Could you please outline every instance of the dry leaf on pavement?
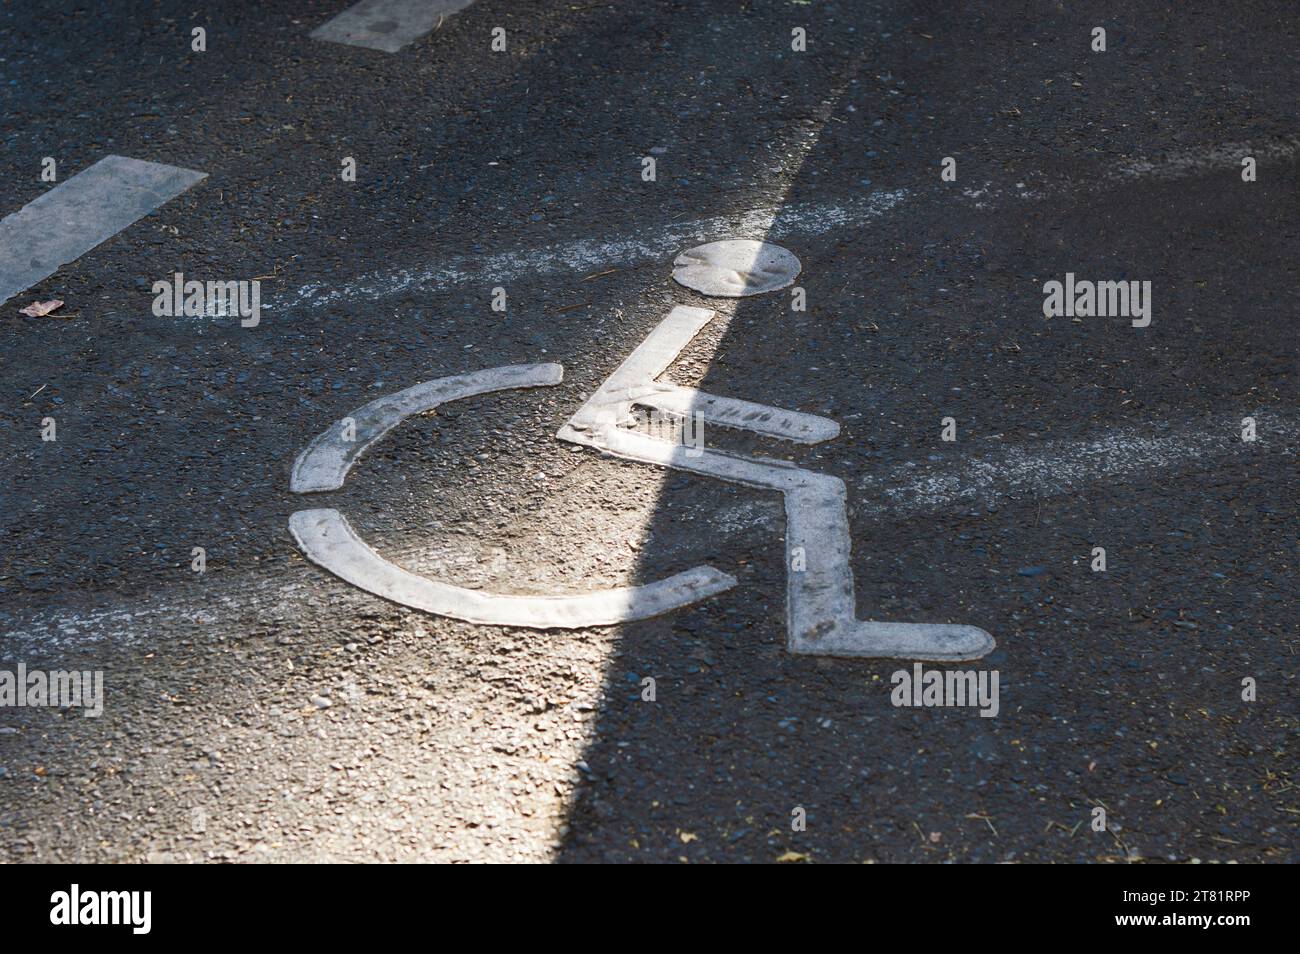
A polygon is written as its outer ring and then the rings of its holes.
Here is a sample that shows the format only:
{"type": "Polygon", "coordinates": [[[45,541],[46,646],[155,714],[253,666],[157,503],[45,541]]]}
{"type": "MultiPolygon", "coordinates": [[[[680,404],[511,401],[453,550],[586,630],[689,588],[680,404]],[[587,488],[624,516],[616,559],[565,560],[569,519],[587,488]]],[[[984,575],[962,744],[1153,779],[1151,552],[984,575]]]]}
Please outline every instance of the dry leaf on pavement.
{"type": "Polygon", "coordinates": [[[37,301],[20,310],[20,313],[32,317],[43,317],[58,309],[65,304],[62,300],[55,299],[43,302],[37,301]]]}

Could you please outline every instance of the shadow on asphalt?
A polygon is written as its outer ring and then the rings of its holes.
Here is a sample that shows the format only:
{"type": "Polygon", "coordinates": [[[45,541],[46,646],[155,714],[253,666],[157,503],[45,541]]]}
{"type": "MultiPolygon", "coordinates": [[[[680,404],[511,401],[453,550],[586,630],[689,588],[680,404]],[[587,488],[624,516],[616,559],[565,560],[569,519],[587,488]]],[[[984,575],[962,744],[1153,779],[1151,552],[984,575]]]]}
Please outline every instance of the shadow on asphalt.
{"type": "MultiPolygon", "coordinates": [[[[1152,498],[1103,485],[1060,498],[1010,500],[997,512],[967,506],[910,519],[853,515],[875,475],[888,468],[963,460],[938,440],[938,421],[953,406],[978,417],[979,430],[1030,446],[1047,437],[1075,438],[1112,426],[1152,430],[1177,417],[1221,417],[1263,372],[1277,386],[1295,359],[1276,347],[1266,305],[1233,272],[1232,258],[1197,247],[1173,254],[1167,237],[1198,228],[1234,248],[1276,249],[1260,222],[1215,205],[1236,180],[1230,170],[1189,187],[1138,184],[1063,209],[1040,203],[981,212],[969,205],[893,225],[886,245],[861,232],[786,244],[803,260],[808,312],[792,312],[787,291],[738,301],[722,335],[705,330],[683,357],[711,354],[701,391],[831,416],[844,425],[840,438],[816,449],[749,440],[706,427],[706,441],[834,473],[848,483],[859,618],[976,624],[992,632],[1000,645],[983,663],[951,666],[1002,670],[1001,715],[893,708],[890,676],[911,662],[794,657],[787,653],[781,497],[679,472],[668,476],[641,549],[640,584],[704,562],[739,577],[737,588],[693,607],[624,627],[585,759],[588,771],[558,860],[910,861],[1119,860],[1153,846],[1171,859],[1223,853],[1223,845],[1269,846],[1277,830],[1232,752],[1246,719],[1235,707],[1231,673],[1256,651],[1246,637],[1214,616],[1189,625],[1180,606],[1232,606],[1196,561],[1168,560],[1170,527],[1218,525],[1223,536],[1245,533],[1235,513],[1193,482],[1152,498]],[[1158,280],[1169,322],[1215,311],[1190,280],[1225,291],[1215,306],[1236,318],[1201,333],[1135,339],[1098,324],[1041,330],[1006,315],[1040,315],[1036,271],[1063,272],[1081,261],[1158,280]],[[1182,790],[1187,765],[1201,765],[1207,785],[1242,786],[1235,822],[1220,824],[1182,790]],[[1146,567],[1117,567],[1103,586],[1070,568],[1099,536],[1146,567]],[[1123,827],[1089,838],[1086,823],[1096,803],[1126,809],[1123,827]],[[1223,714],[1227,729],[1172,716],[1177,705],[1223,714]],[[1149,690],[1174,672],[1179,704],[1149,690]],[[1041,575],[1030,564],[1051,560],[1057,569],[1041,575]],[[643,699],[646,678],[655,680],[655,701],[643,699]]],[[[871,117],[838,103],[785,198],[824,197],[826,181],[852,148],[872,149],[871,117]]],[[[862,79],[902,63],[912,88],[957,91],[970,81],[963,61],[893,51],[860,69],[862,79]]],[[[944,155],[932,141],[917,147],[915,103],[891,112],[886,98],[879,111],[904,129],[888,167],[905,170],[911,155],[944,155]]],[[[973,111],[934,125],[974,143],[981,117],[973,111]]],[[[729,311],[731,304],[672,287],[673,302],[729,311]]],[[[1038,25],[1040,35],[1083,31],[1087,13],[1038,25]]],[[[1015,93],[989,90],[970,99],[994,116],[1015,93]]],[[[1000,32],[982,25],[947,28],[975,46],[1000,32]]],[[[894,29],[912,48],[929,14],[913,24],[903,14],[894,29]]],[[[1130,130],[1132,98],[1116,98],[1111,124],[1130,130]]],[[[955,96],[919,105],[939,113],[971,107],[955,96]]],[[[1275,745],[1274,730],[1251,722],[1257,748],[1275,745]]],[[[1158,140],[1123,147],[1160,154],[1169,146],[1158,140]]],[[[1030,168],[1043,149],[1022,151],[1030,168]]]]}

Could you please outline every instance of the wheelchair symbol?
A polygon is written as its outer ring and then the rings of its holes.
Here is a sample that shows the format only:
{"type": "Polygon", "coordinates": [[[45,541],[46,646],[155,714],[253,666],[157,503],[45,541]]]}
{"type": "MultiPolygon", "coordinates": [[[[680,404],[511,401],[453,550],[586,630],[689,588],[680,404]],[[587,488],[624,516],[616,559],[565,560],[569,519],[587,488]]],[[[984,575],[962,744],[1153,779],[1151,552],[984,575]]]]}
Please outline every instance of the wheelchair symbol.
{"type": "MultiPolygon", "coordinates": [[[[816,444],[838,436],[839,425],[828,418],[710,394],[656,380],[716,312],[684,305],[673,310],[558,431],[557,438],[622,458],[783,493],[786,517],[787,649],[794,654],[956,661],[980,658],[996,645],[985,630],[966,625],[857,620],[845,486],[840,478],[803,469],[790,463],[709,449],[701,451],[633,430],[634,406],[795,442],[816,444]]],[[[643,619],[678,609],[732,588],[737,580],[710,566],[701,566],[652,583],[567,596],[512,596],[467,589],[411,573],[383,558],[357,536],[343,515],[333,508],[293,512],[289,530],[308,559],[363,590],[406,606],[473,623],[534,628],[582,628],[643,619]]],[[[366,449],[404,419],[453,400],[507,389],[556,385],[564,378],[561,365],[549,363],[507,366],[425,382],[367,404],[311,441],[294,462],[290,489],[297,494],[341,489],[349,470],[366,449]]]]}

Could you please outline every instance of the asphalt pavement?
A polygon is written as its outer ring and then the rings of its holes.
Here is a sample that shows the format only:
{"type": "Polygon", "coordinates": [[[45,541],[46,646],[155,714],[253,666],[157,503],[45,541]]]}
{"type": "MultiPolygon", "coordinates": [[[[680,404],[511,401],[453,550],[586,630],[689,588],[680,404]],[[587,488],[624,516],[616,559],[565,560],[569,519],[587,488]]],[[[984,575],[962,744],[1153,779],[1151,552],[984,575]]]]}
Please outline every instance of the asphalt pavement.
{"type": "Polygon", "coordinates": [[[0,668],[102,671],[104,708],[0,707],[0,861],[1297,862],[1300,443],[1300,128],[1296,76],[1300,14],[1276,4],[818,2],[473,2],[394,52],[312,37],[347,1],[0,3],[0,215],[11,214],[110,154],[164,164],[207,176],[0,306],[0,668]],[[838,421],[839,436],[811,447],[706,425],[708,445],[788,462],[845,482],[858,618],[977,625],[997,641],[982,660],[926,667],[999,674],[999,708],[895,706],[893,676],[912,661],[790,654],[783,496],[558,441],[555,433],[677,305],[717,311],[662,380],[838,421]],[[736,578],[728,591],[652,619],[570,630],[478,625],[402,606],[344,582],[303,557],[287,522],[305,507],[336,507],[370,546],[413,573],[500,594],[560,596],[649,583],[705,564],[736,578]],[[305,497],[289,490],[293,461],[315,436],[370,401],[435,378],[539,361],[563,364],[562,384],[473,396],[409,418],[366,451],[340,490],[305,497]],[[803,310],[789,288],[745,298],[709,298],[672,281],[676,254],[724,238],[769,240],[799,257],[803,310]],[[261,317],[156,315],[154,284],[180,273],[198,280],[261,282],[261,317]],[[1045,282],[1150,282],[1150,318],[1044,315],[1045,282]],[[19,309],[56,298],[64,306],[37,318],[19,309]]]}

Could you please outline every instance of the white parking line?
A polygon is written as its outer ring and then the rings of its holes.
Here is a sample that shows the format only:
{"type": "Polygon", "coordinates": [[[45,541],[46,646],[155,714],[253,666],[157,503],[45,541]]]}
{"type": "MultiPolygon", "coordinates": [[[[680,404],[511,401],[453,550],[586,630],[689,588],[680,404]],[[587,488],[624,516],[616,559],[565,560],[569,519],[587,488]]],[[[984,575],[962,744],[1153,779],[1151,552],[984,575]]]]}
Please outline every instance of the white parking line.
{"type": "Polygon", "coordinates": [[[1265,410],[1254,412],[1256,441],[1242,441],[1240,417],[1184,424],[1161,436],[1145,435],[1130,429],[1111,431],[1096,439],[1084,441],[1051,440],[1030,447],[1012,446],[953,465],[941,464],[932,469],[908,465],[886,476],[866,475],[856,485],[865,498],[856,509],[860,515],[900,518],[967,505],[988,505],[1007,498],[1068,494],[1103,479],[1124,480],[1149,472],[1237,455],[1253,456],[1261,452],[1295,454],[1300,425],[1294,417],[1265,410]]]}
{"type": "MultiPolygon", "coordinates": [[[[442,289],[474,281],[508,282],[525,276],[563,273],[582,274],[614,265],[627,266],[669,260],[688,246],[727,237],[775,241],[861,228],[913,201],[934,196],[894,189],[838,201],[765,206],[617,236],[577,240],[539,248],[527,248],[492,254],[458,256],[427,266],[377,272],[344,282],[312,282],[287,293],[285,297],[262,307],[265,312],[341,302],[378,300],[410,292],[442,289]]],[[[1071,193],[1109,190],[1135,179],[1169,180],[1238,167],[1242,156],[1253,155],[1261,165],[1291,159],[1300,153],[1300,137],[1289,136],[1177,150],[1159,157],[1135,159],[1087,183],[1062,177],[1045,183],[985,183],[946,194],[980,209],[1011,201],[1032,201],[1071,193]]]]}
{"type": "Polygon", "coordinates": [[[907,194],[901,191],[875,193],[848,202],[762,207],[737,213],[686,222],[632,236],[578,240],[547,247],[481,256],[462,256],[425,268],[375,273],[344,284],[321,282],[304,285],[273,305],[276,310],[326,305],[332,302],[379,299],[410,291],[448,287],[486,276],[496,284],[531,274],[582,273],[613,263],[628,265],[672,259],[684,246],[713,238],[732,236],[762,237],[771,231],[781,235],[818,235],[839,228],[856,227],[882,215],[903,201],[907,194]]]}
{"type": "Polygon", "coordinates": [[[36,284],[207,177],[205,173],[110,154],[0,221],[0,304],[36,284]]]}
{"type": "Polygon", "coordinates": [[[1174,149],[1156,158],[1141,158],[1123,163],[1112,177],[1116,180],[1138,178],[1174,179],[1217,169],[1239,168],[1243,157],[1251,156],[1260,165],[1282,161],[1295,157],[1300,150],[1300,136],[1282,136],[1269,138],[1174,149]]]}
{"type": "Polygon", "coordinates": [[[435,29],[442,19],[470,6],[473,0],[361,0],[310,33],[311,38],[394,53],[435,29]]]}

